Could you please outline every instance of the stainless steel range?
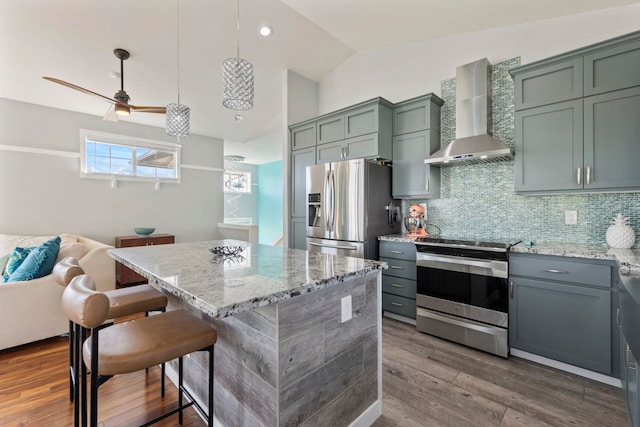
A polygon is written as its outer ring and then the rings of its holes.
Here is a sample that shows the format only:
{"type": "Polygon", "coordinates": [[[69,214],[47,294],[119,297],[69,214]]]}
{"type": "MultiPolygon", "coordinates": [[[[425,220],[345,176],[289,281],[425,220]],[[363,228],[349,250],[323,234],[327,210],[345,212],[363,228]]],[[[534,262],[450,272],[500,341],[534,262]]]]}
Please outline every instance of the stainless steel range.
{"type": "Polygon", "coordinates": [[[417,316],[417,330],[486,351],[504,357],[508,357],[508,254],[510,247],[518,242],[481,242],[426,238],[416,241],[417,253],[417,316]]]}

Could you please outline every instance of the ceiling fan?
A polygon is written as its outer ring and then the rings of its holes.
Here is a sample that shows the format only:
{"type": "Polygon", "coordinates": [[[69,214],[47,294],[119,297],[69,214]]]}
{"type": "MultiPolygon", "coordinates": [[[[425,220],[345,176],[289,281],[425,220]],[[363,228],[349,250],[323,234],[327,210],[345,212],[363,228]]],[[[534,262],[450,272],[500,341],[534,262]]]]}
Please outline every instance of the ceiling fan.
{"type": "Polygon", "coordinates": [[[133,111],[166,114],[166,107],[150,106],[137,106],[129,103],[130,98],[124,89],[124,72],[123,63],[131,56],[127,50],[116,48],[113,53],[120,61],[120,75],[121,83],[120,90],[111,98],[62,80],[51,77],[43,77],[44,79],[79,91],[88,94],[97,96],[107,101],[112,104],[103,119],[111,121],[118,121],[118,116],[127,116],[133,111]]]}

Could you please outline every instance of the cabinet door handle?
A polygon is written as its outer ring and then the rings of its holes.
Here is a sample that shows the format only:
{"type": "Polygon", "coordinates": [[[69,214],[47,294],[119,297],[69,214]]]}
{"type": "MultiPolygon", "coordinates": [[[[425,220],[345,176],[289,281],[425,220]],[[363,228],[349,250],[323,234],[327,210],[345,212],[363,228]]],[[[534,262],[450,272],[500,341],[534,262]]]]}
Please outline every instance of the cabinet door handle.
{"type": "Polygon", "coordinates": [[[616,325],[618,328],[621,327],[620,316],[620,308],[617,308],[616,311],[616,325]]]}
{"type": "Polygon", "coordinates": [[[628,355],[630,350],[629,344],[627,343],[625,343],[625,364],[628,370],[636,370],[636,368],[635,364],[630,364],[628,359],[628,355]]]}
{"type": "Polygon", "coordinates": [[[588,166],[586,168],[586,185],[590,185],[591,183],[591,168],[592,167],[588,166]]]}
{"type": "Polygon", "coordinates": [[[544,272],[559,274],[568,274],[568,271],[561,270],[555,269],[543,269],[544,272]]]}
{"type": "Polygon", "coordinates": [[[404,288],[404,286],[399,284],[392,283],[391,286],[397,288],[404,288]]]}
{"type": "Polygon", "coordinates": [[[578,186],[582,184],[581,176],[582,178],[582,172],[581,167],[578,167],[577,170],[577,175],[576,177],[578,186]]]}
{"type": "Polygon", "coordinates": [[[404,307],[404,304],[399,303],[395,302],[391,302],[391,306],[392,305],[399,307],[404,307]]]}
{"type": "Polygon", "coordinates": [[[404,254],[404,252],[403,251],[391,250],[390,252],[394,254],[404,254]]]}
{"type": "Polygon", "coordinates": [[[514,283],[512,282],[510,282],[510,297],[513,298],[514,296],[514,283]]]}
{"type": "Polygon", "coordinates": [[[390,265],[391,269],[404,269],[404,267],[392,265],[391,267],[390,265]]]}
{"type": "Polygon", "coordinates": [[[425,189],[427,193],[430,191],[430,179],[428,178],[427,177],[425,185],[425,189]]]}

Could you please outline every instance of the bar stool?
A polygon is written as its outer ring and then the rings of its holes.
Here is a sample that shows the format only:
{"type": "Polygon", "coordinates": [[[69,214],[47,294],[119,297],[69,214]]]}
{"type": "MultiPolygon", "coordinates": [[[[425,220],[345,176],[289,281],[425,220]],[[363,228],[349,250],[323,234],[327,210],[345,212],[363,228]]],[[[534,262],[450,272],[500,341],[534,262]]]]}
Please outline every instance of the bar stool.
{"type": "Polygon", "coordinates": [[[86,403],[87,397],[87,367],[91,374],[90,427],[98,427],[98,387],[115,375],[134,372],[178,358],[179,362],[178,375],[178,408],[143,424],[147,426],[176,413],[179,413],[179,424],[183,423],[183,409],[193,405],[207,420],[208,426],[213,427],[214,412],[213,397],[214,380],[213,376],[214,346],[217,340],[217,332],[210,324],[184,310],[176,310],[111,325],[105,328],[100,327],[107,320],[110,308],[109,299],[105,293],[95,291],[95,284],[87,274],[74,277],[63,292],[62,301],[63,309],[72,322],[91,331],[90,337],[86,339],[82,347],[83,361],[81,369],[82,407],[82,419],[85,426],[87,413],[86,403]],[[183,356],[196,351],[209,351],[208,382],[208,412],[206,413],[183,386],[183,356]],[[183,397],[186,393],[189,402],[183,405],[183,397]]]}
{"type": "MultiPolygon", "coordinates": [[[[148,285],[140,285],[132,287],[111,290],[104,292],[110,303],[107,319],[115,319],[143,312],[147,315],[151,311],[165,311],[168,300],[165,294],[148,285]]],[[[79,390],[76,386],[79,376],[80,354],[79,350],[87,331],[81,330],[76,334],[74,323],[70,320],[69,325],[69,382],[70,400],[73,401],[79,397],[79,390]]],[[[75,276],[84,274],[84,270],[79,265],[78,261],[72,257],[66,257],[55,265],[52,274],[56,282],[65,288],[75,276]]],[[[164,375],[166,366],[162,364],[161,394],[164,398],[165,388],[164,375]]],[[[76,412],[75,417],[79,416],[76,412]]]]}

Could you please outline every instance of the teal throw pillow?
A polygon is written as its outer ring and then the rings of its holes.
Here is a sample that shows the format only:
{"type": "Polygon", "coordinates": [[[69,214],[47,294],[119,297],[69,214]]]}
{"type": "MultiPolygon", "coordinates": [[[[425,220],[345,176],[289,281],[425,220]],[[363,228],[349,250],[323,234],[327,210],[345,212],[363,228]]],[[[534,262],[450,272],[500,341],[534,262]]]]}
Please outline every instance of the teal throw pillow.
{"type": "Polygon", "coordinates": [[[23,247],[16,247],[8,259],[2,280],[5,284],[9,279],[10,275],[17,270],[30,253],[36,247],[21,248],[23,247]]]}
{"type": "Polygon", "coordinates": [[[8,282],[28,281],[48,275],[52,272],[60,247],[61,237],[57,237],[47,241],[41,245],[34,248],[22,263],[9,277],[8,282]]]}

